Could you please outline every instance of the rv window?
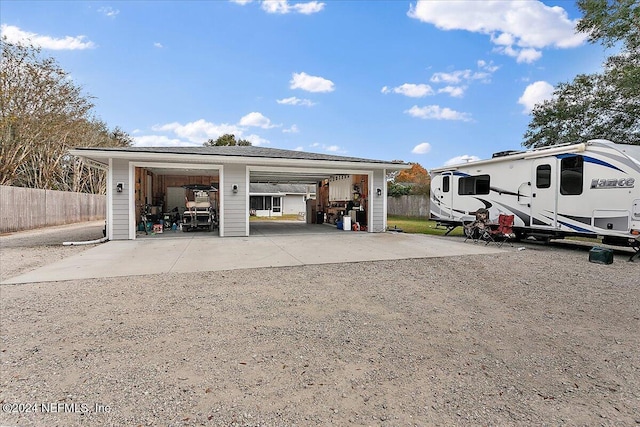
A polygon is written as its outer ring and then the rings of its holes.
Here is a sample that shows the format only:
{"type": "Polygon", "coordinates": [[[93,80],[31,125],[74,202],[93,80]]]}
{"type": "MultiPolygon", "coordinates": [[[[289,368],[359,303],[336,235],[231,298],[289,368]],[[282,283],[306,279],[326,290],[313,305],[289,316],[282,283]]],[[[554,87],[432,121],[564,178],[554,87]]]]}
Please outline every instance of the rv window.
{"type": "Polygon", "coordinates": [[[481,175],[479,176],[472,176],[468,177],[460,178],[458,182],[458,195],[465,195],[489,194],[490,188],[490,180],[489,175],[481,175]]]}
{"type": "Polygon", "coordinates": [[[445,192],[449,192],[450,190],[450,176],[444,176],[443,178],[442,187],[442,191],[445,192]]]}
{"type": "Polygon", "coordinates": [[[550,188],[551,184],[551,165],[539,165],[536,170],[536,188],[550,188]]]}
{"type": "Polygon", "coordinates": [[[575,155],[561,159],[560,193],[563,195],[578,195],[582,194],[583,188],[583,157],[578,155],[575,155]]]}

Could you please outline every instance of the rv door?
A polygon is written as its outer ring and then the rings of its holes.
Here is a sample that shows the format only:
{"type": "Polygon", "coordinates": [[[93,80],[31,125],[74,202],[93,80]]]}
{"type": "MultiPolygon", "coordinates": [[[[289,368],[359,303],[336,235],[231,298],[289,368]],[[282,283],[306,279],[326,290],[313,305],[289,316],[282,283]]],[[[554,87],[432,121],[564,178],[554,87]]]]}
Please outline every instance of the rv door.
{"type": "Polygon", "coordinates": [[[554,229],[557,225],[557,188],[558,184],[557,171],[557,160],[553,157],[548,158],[534,159],[532,163],[532,179],[530,205],[530,225],[533,228],[546,229],[554,229]]]}
{"type": "Polygon", "coordinates": [[[453,204],[453,176],[452,172],[443,172],[442,174],[434,177],[434,185],[432,187],[440,212],[440,217],[444,219],[453,219],[452,202],[453,204]]]}

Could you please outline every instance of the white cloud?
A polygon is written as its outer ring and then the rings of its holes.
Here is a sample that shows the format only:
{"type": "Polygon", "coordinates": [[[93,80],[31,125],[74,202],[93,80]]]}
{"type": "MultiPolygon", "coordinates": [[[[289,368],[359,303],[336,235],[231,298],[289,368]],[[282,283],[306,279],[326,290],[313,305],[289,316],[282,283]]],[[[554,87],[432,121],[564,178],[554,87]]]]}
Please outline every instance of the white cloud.
{"type": "Polygon", "coordinates": [[[433,74],[430,80],[435,83],[458,84],[462,82],[468,82],[478,80],[485,82],[490,82],[491,73],[489,72],[478,71],[474,72],[468,68],[464,70],[459,70],[447,73],[445,72],[437,72],[433,74]]]}
{"type": "Polygon", "coordinates": [[[154,45],[154,47],[158,48],[162,48],[164,47],[161,43],[157,42],[156,42],[152,45],[154,45]]]}
{"type": "Polygon", "coordinates": [[[472,71],[468,69],[462,70],[454,71],[449,73],[441,72],[437,72],[433,74],[430,80],[435,83],[446,83],[455,84],[459,83],[464,80],[470,80],[472,76],[472,71]]]}
{"type": "Polygon", "coordinates": [[[299,146],[293,149],[295,151],[304,151],[304,148],[301,146],[299,146]]]}
{"type": "Polygon", "coordinates": [[[494,65],[493,61],[487,62],[483,60],[478,60],[477,63],[478,68],[483,69],[489,72],[489,73],[493,73],[498,70],[501,66],[494,65]]]}
{"type": "Polygon", "coordinates": [[[432,105],[421,107],[415,106],[415,105],[408,110],[405,110],[405,113],[417,118],[427,119],[450,120],[471,121],[470,114],[460,112],[447,108],[448,107],[443,108],[437,105],[432,105]]]}
{"type": "Polygon", "coordinates": [[[541,103],[546,100],[552,99],[553,95],[554,87],[550,84],[544,81],[537,81],[530,84],[526,87],[522,96],[518,99],[518,103],[525,107],[523,113],[528,114],[532,111],[535,105],[541,103]]]}
{"type": "Polygon", "coordinates": [[[334,91],[334,83],[331,81],[321,77],[316,76],[312,76],[303,72],[301,73],[293,73],[292,78],[290,81],[290,89],[301,89],[310,92],[330,92],[334,91]]]}
{"type": "Polygon", "coordinates": [[[302,99],[295,97],[291,97],[282,99],[275,101],[279,104],[290,105],[292,105],[313,106],[317,104],[308,99],[302,99]]]}
{"type": "Polygon", "coordinates": [[[73,37],[69,36],[62,38],[54,38],[24,31],[18,27],[2,24],[0,27],[0,37],[5,37],[9,43],[18,44],[32,44],[37,47],[54,50],[81,50],[94,48],[95,44],[90,41],[85,41],[86,36],[82,35],[73,37]]]}
{"type": "Polygon", "coordinates": [[[325,3],[314,1],[305,3],[299,3],[292,6],[292,7],[296,12],[307,15],[319,12],[324,9],[325,3]]]}
{"type": "Polygon", "coordinates": [[[431,86],[424,84],[414,84],[406,83],[394,88],[389,88],[385,85],[380,92],[387,94],[388,93],[395,93],[410,97],[418,98],[423,97],[435,94],[431,86]]]}
{"type": "Polygon", "coordinates": [[[240,126],[261,127],[259,128],[268,129],[280,126],[278,125],[273,125],[270,120],[262,114],[258,112],[252,112],[242,117],[239,123],[240,126]]]}
{"type": "Polygon", "coordinates": [[[118,15],[120,12],[119,10],[111,8],[112,7],[102,7],[98,9],[98,11],[108,17],[112,17],[112,18],[118,15]]]}
{"type": "MultiPolygon", "coordinates": [[[[202,119],[184,124],[175,122],[152,126],[151,130],[159,134],[153,135],[146,135],[136,136],[134,139],[136,145],[145,146],[193,146],[201,145],[209,139],[216,139],[225,134],[231,134],[235,135],[236,139],[245,139],[251,142],[255,146],[262,146],[270,144],[270,141],[256,134],[245,135],[246,129],[242,127],[256,127],[267,128],[274,127],[268,118],[259,113],[250,113],[242,118],[239,125],[221,124],[212,123],[202,119]]],[[[141,134],[141,131],[137,130],[133,133],[141,134]]]]}
{"type": "Polygon", "coordinates": [[[286,0],[263,0],[261,6],[264,11],[268,13],[278,14],[299,13],[308,15],[322,11],[324,9],[325,3],[314,1],[291,4],[286,0]]]}
{"type": "Polygon", "coordinates": [[[252,134],[245,137],[240,138],[238,137],[240,139],[245,139],[249,141],[254,146],[262,146],[270,144],[270,141],[266,139],[259,136],[259,135],[252,134]]]}
{"type": "Polygon", "coordinates": [[[339,153],[343,154],[348,152],[347,151],[337,145],[328,145],[322,144],[315,142],[317,143],[312,143],[308,146],[313,149],[321,149],[321,150],[333,153],[339,153]]]}
{"type": "Polygon", "coordinates": [[[445,162],[444,166],[450,166],[459,164],[463,164],[468,162],[480,160],[480,158],[476,156],[470,155],[462,155],[452,158],[445,162]]]}
{"type": "Polygon", "coordinates": [[[133,137],[133,146],[140,147],[157,147],[161,146],[170,147],[191,146],[195,146],[202,145],[197,143],[185,141],[180,139],[170,138],[164,135],[146,135],[142,136],[137,136],[133,137]]]}
{"type": "Polygon", "coordinates": [[[437,1],[418,0],[417,4],[409,6],[408,16],[433,25],[443,30],[462,30],[489,35],[490,41],[497,46],[496,51],[517,58],[517,62],[533,62],[541,57],[540,49],[551,47],[562,48],[572,48],[581,45],[586,39],[587,35],[574,31],[578,20],[570,20],[565,9],[558,6],[548,6],[540,1],[479,1],[475,0],[437,1]]]}
{"type": "Polygon", "coordinates": [[[458,70],[447,72],[436,72],[431,75],[430,82],[437,84],[445,84],[446,86],[437,90],[437,93],[447,93],[453,97],[463,97],[468,85],[478,81],[485,84],[491,83],[492,74],[497,71],[500,67],[493,64],[493,62],[487,62],[483,60],[478,60],[477,63],[478,70],[474,71],[470,69],[458,70]]]}
{"type": "Polygon", "coordinates": [[[450,96],[455,97],[462,97],[467,87],[465,86],[447,86],[438,90],[438,93],[448,93],[450,96]]]}
{"type": "Polygon", "coordinates": [[[241,5],[245,5],[252,2],[254,0],[229,0],[233,3],[235,3],[241,5]]]}
{"type": "Polygon", "coordinates": [[[542,57],[542,52],[538,50],[529,48],[527,49],[522,49],[517,55],[516,59],[518,63],[532,63],[542,57]]]}
{"type": "Polygon", "coordinates": [[[225,134],[233,134],[237,137],[241,137],[243,132],[242,129],[234,125],[224,124],[215,124],[201,119],[194,122],[190,122],[183,125],[176,122],[151,127],[153,131],[162,132],[171,132],[181,138],[187,139],[191,143],[201,144],[210,139],[216,139],[225,134]]]}
{"type": "Polygon", "coordinates": [[[431,149],[431,145],[430,144],[425,142],[417,145],[413,148],[411,152],[415,154],[425,154],[429,153],[431,149]]]}
{"type": "Polygon", "coordinates": [[[284,133],[299,133],[299,129],[298,129],[297,125],[293,124],[290,128],[281,130],[284,133]]]}

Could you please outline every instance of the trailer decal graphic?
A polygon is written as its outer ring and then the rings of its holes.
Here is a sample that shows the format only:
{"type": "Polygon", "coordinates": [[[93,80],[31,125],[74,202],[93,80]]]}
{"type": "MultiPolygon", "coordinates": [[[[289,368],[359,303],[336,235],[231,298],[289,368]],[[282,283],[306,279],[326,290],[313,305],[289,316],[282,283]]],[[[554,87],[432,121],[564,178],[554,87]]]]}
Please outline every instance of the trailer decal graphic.
{"type": "Polygon", "coordinates": [[[561,215],[566,218],[570,219],[570,220],[586,224],[586,225],[590,225],[591,223],[591,218],[589,217],[583,217],[568,215],[563,214],[559,213],[559,215],[561,215]]]}
{"type": "MultiPolygon", "coordinates": [[[[594,158],[589,156],[583,155],[583,159],[585,162],[592,163],[598,165],[607,167],[624,173],[624,171],[617,167],[609,163],[599,159],[594,158]]],[[[570,157],[574,157],[577,155],[568,153],[566,154],[562,154],[556,155],[557,159],[562,159],[570,157]]]]}
{"type": "Polygon", "coordinates": [[[492,203],[483,199],[479,198],[476,197],[477,200],[481,201],[484,205],[486,209],[490,209],[493,206],[492,203]]]}
{"type": "Polygon", "coordinates": [[[528,214],[517,209],[513,207],[494,201],[495,206],[497,207],[500,213],[504,213],[503,210],[518,217],[522,221],[525,226],[529,224],[531,218],[528,214]]]}
{"type": "Polygon", "coordinates": [[[552,225],[550,223],[541,221],[541,220],[535,217],[534,216],[532,225],[548,226],[552,225]]]}
{"type": "Polygon", "coordinates": [[[611,179],[597,178],[592,179],[590,189],[597,189],[620,188],[634,188],[635,178],[615,178],[611,179]]]}
{"type": "Polygon", "coordinates": [[[524,195],[518,193],[503,189],[495,187],[490,187],[490,191],[491,190],[500,194],[501,195],[503,194],[515,196],[523,196],[524,198],[524,195]]]}
{"type": "Polygon", "coordinates": [[[586,233],[593,234],[593,231],[574,225],[568,223],[563,221],[558,221],[558,223],[568,228],[570,228],[576,231],[586,233]]]}

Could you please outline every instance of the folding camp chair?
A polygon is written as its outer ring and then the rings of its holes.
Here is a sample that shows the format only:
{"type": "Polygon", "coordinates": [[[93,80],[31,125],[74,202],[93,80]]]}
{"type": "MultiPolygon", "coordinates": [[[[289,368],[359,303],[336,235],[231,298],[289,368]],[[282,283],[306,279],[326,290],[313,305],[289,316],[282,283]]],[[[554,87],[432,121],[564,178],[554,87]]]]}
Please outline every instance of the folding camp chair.
{"type": "Polygon", "coordinates": [[[490,240],[487,240],[487,244],[492,241],[500,247],[506,242],[508,242],[510,246],[514,246],[511,241],[515,238],[515,234],[513,231],[514,215],[510,215],[500,214],[498,218],[498,225],[496,229],[491,229],[489,234],[490,240]]]}
{"type": "Polygon", "coordinates": [[[463,228],[465,236],[465,243],[468,239],[472,239],[476,244],[479,239],[484,240],[491,241],[490,228],[488,224],[489,220],[489,212],[486,208],[481,208],[474,212],[476,219],[475,221],[465,224],[463,228]]]}

